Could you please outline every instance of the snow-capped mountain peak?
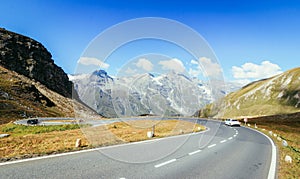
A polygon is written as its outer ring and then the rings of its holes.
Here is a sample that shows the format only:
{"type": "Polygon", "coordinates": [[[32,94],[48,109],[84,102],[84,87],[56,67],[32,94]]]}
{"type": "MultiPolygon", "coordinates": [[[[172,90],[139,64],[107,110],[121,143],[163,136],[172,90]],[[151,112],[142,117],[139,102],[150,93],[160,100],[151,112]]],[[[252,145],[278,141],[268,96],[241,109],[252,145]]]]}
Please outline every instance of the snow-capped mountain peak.
{"type": "Polygon", "coordinates": [[[140,115],[145,114],[166,115],[164,116],[178,115],[191,116],[200,108],[209,103],[214,99],[212,95],[211,89],[207,84],[202,82],[198,79],[192,79],[185,75],[173,72],[166,74],[153,75],[152,73],[139,74],[132,76],[120,76],[116,78],[111,77],[103,70],[98,70],[89,75],[74,75],[68,78],[73,81],[80,98],[88,105],[102,115],[109,117],[137,116],[140,115]]]}

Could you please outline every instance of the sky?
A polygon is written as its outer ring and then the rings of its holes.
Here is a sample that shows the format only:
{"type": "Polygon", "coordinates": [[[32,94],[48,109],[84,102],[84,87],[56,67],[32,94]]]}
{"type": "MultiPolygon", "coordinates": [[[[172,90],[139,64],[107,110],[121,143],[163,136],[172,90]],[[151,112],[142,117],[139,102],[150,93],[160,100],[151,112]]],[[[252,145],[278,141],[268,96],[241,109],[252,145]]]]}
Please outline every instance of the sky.
{"type": "MultiPolygon", "coordinates": [[[[217,1],[179,1],[143,0],[116,1],[88,0],[84,1],[68,0],[63,1],[57,0],[46,1],[36,0],[2,0],[0,8],[0,27],[28,36],[42,43],[51,53],[56,64],[64,69],[66,73],[71,74],[79,72],[78,68],[83,65],[90,67],[92,65],[105,70],[114,75],[118,72],[135,73],[139,70],[146,72],[151,72],[155,69],[166,70],[175,70],[197,76],[204,69],[215,69],[212,71],[204,70],[207,76],[222,72],[226,81],[234,81],[246,83],[255,80],[268,77],[299,66],[300,52],[300,1],[291,0],[287,1],[270,0],[234,1],[221,0],[217,1]],[[192,29],[200,35],[216,57],[192,55],[178,44],[174,44],[160,39],[145,39],[129,42],[120,46],[105,60],[94,56],[86,56],[86,52],[102,33],[125,21],[146,17],[152,17],[168,19],[175,21],[192,29]],[[154,61],[148,58],[161,58],[161,60],[154,61]],[[120,53],[126,51],[127,55],[120,53]]],[[[134,26],[136,31],[140,30],[139,26],[134,26]]],[[[119,36],[112,36],[112,41],[119,36]]],[[[176,28],[168,30],[176,32],[176,28]]],[[[182,38],[186,37],[181,34],[182,38]]]]}

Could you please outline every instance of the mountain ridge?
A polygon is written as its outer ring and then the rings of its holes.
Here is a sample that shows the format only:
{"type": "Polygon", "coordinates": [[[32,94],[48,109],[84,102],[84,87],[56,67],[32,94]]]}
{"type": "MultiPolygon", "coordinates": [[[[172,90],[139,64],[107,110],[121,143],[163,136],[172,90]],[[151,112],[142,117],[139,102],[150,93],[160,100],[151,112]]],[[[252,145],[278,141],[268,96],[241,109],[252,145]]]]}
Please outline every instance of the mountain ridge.
{"type": "MultiPolygon", "coordinates": [[[[173,72],[164,74],[156,75],[149,73],[137,74],[130,76],[125,76],[111,77],[103,70],[97,70],[89,74],[85,74],[69,75],[69,79],[74,83],[74,88],[78,93],[81,100],[83,101],[100,114],[107,117],[134,116],[149,114],[152,115],[174,115],[193,116],[200,106],[213,101],[212,92],[207,84],[195,78],[190,78],[183,74],[173,72]]],[[[218,93],[223,94],[224,90],[218,93]]]]}
{"type": "Polygon", "coordinates": [[[33,79],[43,84],[48,88],[64,96],[70,98],[72,97],[72,84],[69,80],[66,73],[61,68],[55,64],[51,54],[42,44],[35,40],[26,36],[19,34],[0,28],[0,65],[10,70],[14,71],[27,77],[33,79]]]}
{"type": "Polygon", "coordinates": [[[11,71],[1,66],[0,67],[0,124],[7,123],[16,120],[24,118],[37,117],[74,117],[75,115],[74,109],[81,109],[90,114],[96,115],[95,113],[80,103],[74,100],[65,97],[49,89],[44,85],[16,72],[11,71]]]}
{"type": "Polygon", "coordinates": [[[285,114],[292,113],[300,111],[300,66],[289,70],[285,72],[270,78],[259,80],[251,83],[243,87],[239,90],[226,95],[223,101],[219,102],[220,106],[214,105],[216,106],[211,105],[201,110],[201,116],[209,115],[218,118],[234,118],[253,117],[266,116],[280,114],[285,114]],[[215,111],[219,111],[218,115],[215,111]]]}
{"type": "Polygon", "coordinates": [[[72,90],[73,86],[66,73],[60,67],[55,64],[51,54],[42,44],[28,37],[0,28],[0,124],[24,118],[37,117],[79,117],[83,115],[100,116],[80,101],[76,92],[72,90]]]}

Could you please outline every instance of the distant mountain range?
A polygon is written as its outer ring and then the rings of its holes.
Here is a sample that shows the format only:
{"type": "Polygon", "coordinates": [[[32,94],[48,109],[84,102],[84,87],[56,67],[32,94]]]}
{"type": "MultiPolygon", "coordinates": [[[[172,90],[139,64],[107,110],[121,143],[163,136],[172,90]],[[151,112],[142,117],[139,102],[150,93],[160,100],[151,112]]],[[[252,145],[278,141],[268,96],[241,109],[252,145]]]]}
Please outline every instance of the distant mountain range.
{"type": "MultiPolygon", "coordinates": [[[[150,73],[138,74],[133,76],[119,77],[114,78],[110,76],[104,70],[98,70],[91,74],[69,75],[69,79],[74,83],[75,89],[78,92],[80,99],[100,114],[106,117],[136,116],[149,114],[154,115],[179,116],[193,116],[198,110],[198,109],[213,101],[213,98],[211,88],[205,83],[196,78],[190,78],[182,74],[172,72],[156,76],[150,73]]],[[[227,92],[224,88],[224,91],[219,91],[219,93],[225,94],[227,92]]],[[[228,90],[236,89],[238,87],[233,87],[228,90]]]]}
{"type": "Polygon", "coordinates": [[[239,90],[231,93],[226,96],[222,101],[218,101],[218,104],[211,104],[202,109],[199,116],[211,116],[223,118],[229,118],[233,117],[237,118],[250,117],[266,116],[271,115],[292,113],[300,111],[300,68],[294,68],[283,73],[267,79],[265,79],[250,83],[239,90]]]}
{"type": "Polygon", "coordinates": [[[67,75],[62,69],[55,64],[50,53],[42,44],[28,37],[0,28],[0,118],[2,123],[21,118],[40,116],[74,116],[74,103],[76,112],[84,116],[86,112],[94,115],[94,111],[86,107],[78,98],[99,114],[108,117],[115,117],[149,115],[182,116],[191,116],[196,114],[203,117],[212,116],[222,118],[236,117],[235,118],[264,116],[271,115],[292,113],[300,111],[300,68],[296,68],[276,76],[251,83],[241,88],[237,83],[217,84],[225,87],[219,88],[195,78],[191,78],[185,75],[172,72],[167,74],[155,75],[149,73],[132,76],[111,77],[102,69],[89,74],[67,75]],[[72,80],[75,91],[73,95],[77,100],[72,99],[72,80]],[[219,96],[225,95],[224,99],[220,101],[219,96]]]}

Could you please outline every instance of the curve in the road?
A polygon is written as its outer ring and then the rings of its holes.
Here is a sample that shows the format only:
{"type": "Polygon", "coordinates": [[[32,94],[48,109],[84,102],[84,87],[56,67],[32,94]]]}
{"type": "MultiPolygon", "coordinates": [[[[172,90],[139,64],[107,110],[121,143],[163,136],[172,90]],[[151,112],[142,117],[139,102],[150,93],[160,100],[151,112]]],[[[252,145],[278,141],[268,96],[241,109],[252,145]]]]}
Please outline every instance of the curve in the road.
{"type": "MultiPolygon", "coordinates": [[[[271,178],[276,175],[272,173],[273,162],[272,158],[274,150],[272,144],[266,136],[251,129],[242,127],[238,128],[233,128],[223,125],[215,124],[218,129],[214,136],[210,136],[211,132],[195,134],[191,135],[185,143],[179,149],[163,158],[156,161],[141,163],[137,164],[133,162],[122,162],[115,158],[106,156],[109,154],[129,159],[133,158],[137,161],[142,160],[147,155],[158,155],[154,153],[164,153],[167,148],[172,147],[171,143],[178,140],[185,140],[184,136],[179,136],[161,139],[154,142],[142,142],[123,145],[104,147],[102,148],[76,152],[69,154],[64,154],[36,159],[31,159],[21,162],[1,163],[0,172],[2,177],[7,178],[30,178],[34,177],[51,178],[271,178]],[[150,149],[148,151],[140,151],[140,145],[150,149]],[[208,143],[205,140],[211,137],[213,138],[208,143]],[[104,156],[102,152],[106,152],[104,156]]],[[[212,127],[209,131],[215,131],[212,127]]]]}

